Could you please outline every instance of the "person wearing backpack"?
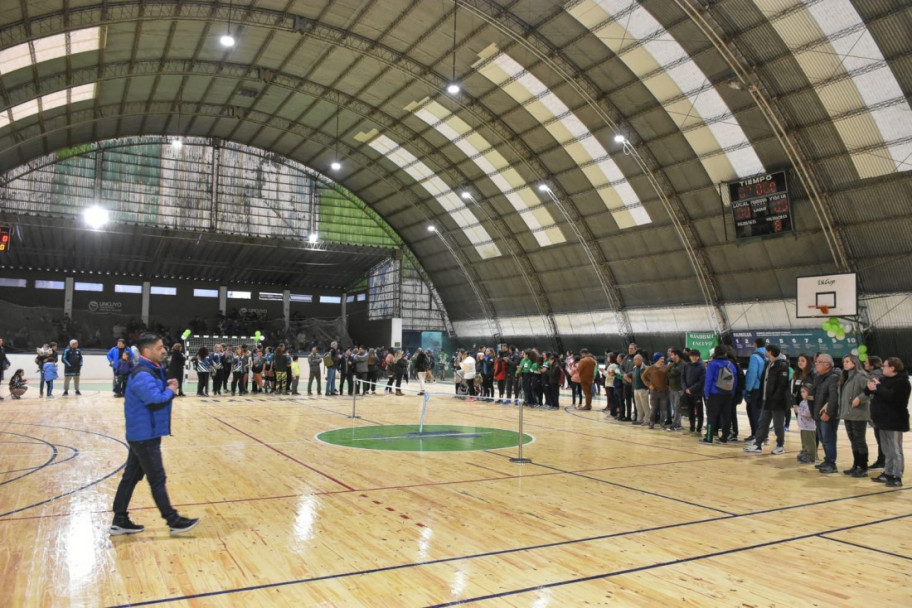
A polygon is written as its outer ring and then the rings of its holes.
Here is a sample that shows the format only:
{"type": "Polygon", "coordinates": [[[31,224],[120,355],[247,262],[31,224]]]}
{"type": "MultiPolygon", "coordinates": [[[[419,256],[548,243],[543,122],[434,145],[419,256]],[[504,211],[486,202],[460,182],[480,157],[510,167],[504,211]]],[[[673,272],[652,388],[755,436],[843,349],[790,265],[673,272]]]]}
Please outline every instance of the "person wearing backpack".
{"type": "Polygon", "coordinates": [[[767,360],[765,345],[765,339],[757,338],[754,342],[755,350],[750,357],[744,385],[744,399],[746,403],[746,409],[750,426],[750,436],[744,440],[751,443],[755,439],[764,396],[761,387],[761,379],[767,360]]]}
{"type": "MultiPolygon", "coordinates": [[[[735,392],[737,383],[737,371],[732,363],[727,359],[725,346],[717,345],[713,352],[713,357],[707,368],[703,391],[707,406],[707,414],[706,435],[699,442],[703,444],[712,444],[720,428],[724,428],[729,424],[730,412],[729,406],[732,394],[735,392]]],[[[727,438],[724,434],[719,441],[727,444],[727,438]]]]}
{"type": "Polygon", "coordinates": [[[336,378],[340,356],[337,342],[333,341],[330,346],[330,350],[323,355],[323,364],[326,369],[326,389],[325,394],[328,396],[339,394],[336,390],[336,378]]]}

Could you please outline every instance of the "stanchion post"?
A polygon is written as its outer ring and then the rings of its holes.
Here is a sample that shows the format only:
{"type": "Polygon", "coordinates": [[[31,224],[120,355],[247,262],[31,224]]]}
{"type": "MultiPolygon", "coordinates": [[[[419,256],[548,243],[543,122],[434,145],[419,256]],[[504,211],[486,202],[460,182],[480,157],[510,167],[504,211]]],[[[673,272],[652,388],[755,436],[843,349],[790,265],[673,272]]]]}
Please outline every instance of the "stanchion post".
{"type": "Polygon", "coordinates": [[[354,419],[356,418],[360,418],[360,416],[356,415],[356,401],[360,384],[360,379],[355,379],[355,389],[353,393],[352,412],[350,418],[354,419]]]}
{"type": "Polygon", "coordinates": [[[520,404],[519,421],[519,429],[518,452],[518,457],[514,458],[510,458],[510,462],[519,463],[532,463],[531,459],[523,457],[524,432],[523,428],[524,410],[525,404],[520,404]]]}

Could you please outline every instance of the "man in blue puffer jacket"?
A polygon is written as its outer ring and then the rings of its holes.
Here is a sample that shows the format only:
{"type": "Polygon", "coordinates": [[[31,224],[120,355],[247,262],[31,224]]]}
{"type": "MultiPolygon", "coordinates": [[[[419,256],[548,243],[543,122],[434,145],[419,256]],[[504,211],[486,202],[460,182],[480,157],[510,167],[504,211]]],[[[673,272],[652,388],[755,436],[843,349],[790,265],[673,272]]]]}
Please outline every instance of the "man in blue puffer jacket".
{"type": "Polygon", "coordinates": [[[129,445],[129,452],[122,479],[118,487],[113,504],[114,518],[110,531],[110,535],[133,534],[144,531],[144,526],[133,523],[128,516],[128,508],[135,487],[146,475],[155,502],[163,519],[168,523],[172,535],[183,533],[195,527],[201,520],[182,518],[171,505],[166,488],[166,477],[161,454],[161,437],[171,434],[171,416],[172,402],[177,386],[177,379],[166,380],[166,372],[161,366],[161,361],[167,352],[160,337],[152,334],[143,334],[136,343],[141,357],[133,370],[125,392],[124,409],[126,425],[126,438],[129,445]]]}
{"type": "MultiPolygon", "coordinates": [[[[706,435],[699,443],[712,444],[719,430],[726,428],[730,421],[730,408],[726,406],[730,403],[732,394],[736,391],[738,374],[734,364],[728,360],[725,346],[717,345],[713,353],[713,357],[707,368],[704,380],[704,395],[707,410],[706,435]],[[722,374],[726,375],[731,386],[724,388],[720,386],[722,382],[720,378],[722,374]]],[[[719,441],[727,444],[727,437],[723,434],[719,441]]]]}

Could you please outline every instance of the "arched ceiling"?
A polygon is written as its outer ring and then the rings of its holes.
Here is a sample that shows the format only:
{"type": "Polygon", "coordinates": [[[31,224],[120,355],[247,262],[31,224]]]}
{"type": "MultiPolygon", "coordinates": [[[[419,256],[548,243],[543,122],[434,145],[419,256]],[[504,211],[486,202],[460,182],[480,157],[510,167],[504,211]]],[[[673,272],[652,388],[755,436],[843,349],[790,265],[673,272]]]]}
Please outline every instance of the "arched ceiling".
{"type": "Polygon", "coordinates": [[[0,174],[65,146],[134,135],[189,135],[224,139],[262,148],[326,172],[338,153],[344,166],[335,176],[389,222],[421,260],[454,320],[537,315],[552,332],[554,315],[596,309],[614,311],[620,333],[629,333],[625,310],[655,306],[704,305],[715,311],[715,324],[724,327],[721,303],[791,297],[796,275],[857,270],[866,293],[912,290],[912,269],[886,262],[912,254],[912,109],[912,4],[895,0],[577,0],[562,3],[539,0],[380,0],[195,2],[174,0],[125,2],[19,0],[0,6],[0,174]],[[737,244],[719,184],[782,168],[790,172],[795,235],[737,244]],[[228,50],[218,40],[229,29],[238,42],[228,50]],[[462,91],[452,95],[444,90],[455,74],[462,91]]]}

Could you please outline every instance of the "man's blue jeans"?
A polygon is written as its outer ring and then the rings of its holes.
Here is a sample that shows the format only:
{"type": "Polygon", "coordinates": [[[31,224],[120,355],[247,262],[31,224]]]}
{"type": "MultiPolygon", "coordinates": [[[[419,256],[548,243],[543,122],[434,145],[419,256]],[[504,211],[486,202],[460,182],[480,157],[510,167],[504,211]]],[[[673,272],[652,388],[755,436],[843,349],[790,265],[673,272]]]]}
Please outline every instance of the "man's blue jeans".
{"type": "Polygon", "coordinates": [[[826,422],[819,419],[816,421],[818,436],[820,442],[824,449],[824,463],[835,465],[837,456],[837,434],[839,423],[839,418],[832,418],[826,422]]]}
{"type": "Polygon", "coordinates": [[[336,376],[336,369],[335,365],[327,369],[326,387],[325,394],[332,394],[336,392],[335,382],[336,376]]]}

